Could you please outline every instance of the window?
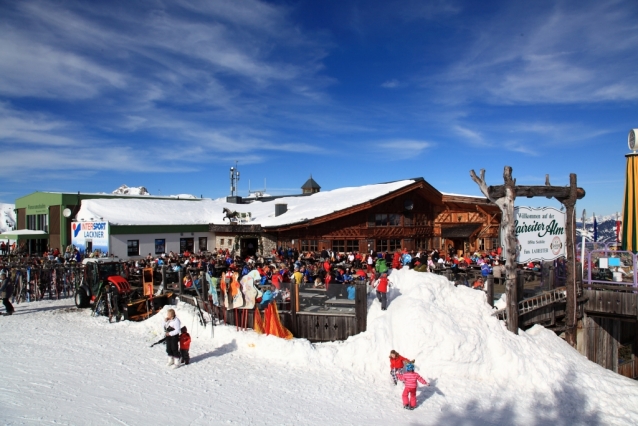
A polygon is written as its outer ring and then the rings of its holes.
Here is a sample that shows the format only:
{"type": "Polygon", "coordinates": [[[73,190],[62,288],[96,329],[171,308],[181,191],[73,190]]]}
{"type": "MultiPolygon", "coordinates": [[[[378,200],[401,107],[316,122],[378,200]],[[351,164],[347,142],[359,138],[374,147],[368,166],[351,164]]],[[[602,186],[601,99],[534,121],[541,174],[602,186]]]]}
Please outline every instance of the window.
{"type": "Polygon", "coordinates": [[[482,251],[485,250],[485,240],[484,238],[480,238],[477,240],[478,244],[478,249],[482,251]]]}
{"type": "Polygon", "coordinates": [[[26,215],[26,225],[28,230],[40,230],[48,232],[48,214],[39,214],[35,215],[26,215]]]}
{"type": "Polygon", "coordinates": [[[345,240],[333,240],[332,244],[332,248],[333,252],[338,253],[345,252],[345,240]]]}
{"type": "Polygon", "coordinates": [[[139,256],[139,240],[128,240],[127,243],[127,252],[128,256],[139,256]]]}
{"type": "Polygon", "coordinates": [[[499,247],[498,240],[497,238],[492,238],[491,241],[492,244],[491,249],[495,250],[499,247]]]}
{"type": "Polygon", "coordinates": [[[388,214],[383,213],[371,215],[368,222],[368,226],[400,226],[401,222],[401,214],[388,214]]]}
{"type": "Polygon", "coordinates": [[[375,226],[387,226],[388,224],[388,219],[387,214],[376,214],[375,217],[375,226]]]}
{"type": "Polygon", "coordinates": [[[36,230],[36,226],[35,215],[27,215],[26,218],[26,229],[31,230],[36,230]]]}
{"type": "Polygon", "coordinates": [[[424,226],[429,224],[427,214],[423,213],[416,213],[414,216],[414,224],[417,226],[424,226]]]}
{"type": "Polygon", "coordinates": [[[386,252],[384,251],[392,252],[401,249],[402,243],[401,239],[385,239],[381,240],[376,240],[376,250],[379,252],[386,252]]]}
{"type": "Polygon", "coordinates": [[[220,241],[220,246],[223,246],[224,244],[224,240],[225,242],[224,238],[221,238],[220,241]]]}
{"type": "Polygon", "coordinates": [[[155,239],[155,254],[164,254],[165,252],[165,239],[155,239]]]}
{"type": "Polygon", "coordinates": [[[428,250],[429,248],[429,239],[425,238],[417,238],[413,241],[415,241],[415,248],[422,251],[424,250],[428,250]]]}
{"type": "Polygon", "coordinates": [[[305,252],[307,251],[311,252],[315,252],[318,251],[318,247],[317,240],[302,240],[301,243],[301,251],[305,252]]]}
{"type": "Polygon", "coordinates": [[[233,239],[228,239],[228,246],[232,248],[233,243],[233,239]]]}
{"type": "Polygon", "coordinates": [[[199,250],[200,252],[207,251],[208,247],[207,246],[207,237],[199,237],[198,246],[199,246],[199,250]]]}
{"type": "Polygon", "coordinates": [[[184,251],[189,250],[187,251],[193,252],[194,248],[194,238],[180,238],[180,253],[184,253],[184,251]]]}
{"type": "Polygon", "coordinates": [[[359,241],[357,240],[347,240],[346,243],[346,251],[349,252],[354,252],[359,250],[359,241]]]}

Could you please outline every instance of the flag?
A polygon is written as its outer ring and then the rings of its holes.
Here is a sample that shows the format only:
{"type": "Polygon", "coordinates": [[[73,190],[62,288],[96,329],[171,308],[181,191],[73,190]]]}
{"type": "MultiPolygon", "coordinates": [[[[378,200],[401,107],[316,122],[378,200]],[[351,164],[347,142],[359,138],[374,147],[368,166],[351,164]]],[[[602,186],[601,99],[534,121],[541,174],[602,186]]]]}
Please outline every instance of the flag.
{"type": "Polygon", "coordinates": [[[593,241],[596,242],[597,240],[598,235],[597,230],[597,221],[595,216],[594,215],[593,224],[593,241]]]}

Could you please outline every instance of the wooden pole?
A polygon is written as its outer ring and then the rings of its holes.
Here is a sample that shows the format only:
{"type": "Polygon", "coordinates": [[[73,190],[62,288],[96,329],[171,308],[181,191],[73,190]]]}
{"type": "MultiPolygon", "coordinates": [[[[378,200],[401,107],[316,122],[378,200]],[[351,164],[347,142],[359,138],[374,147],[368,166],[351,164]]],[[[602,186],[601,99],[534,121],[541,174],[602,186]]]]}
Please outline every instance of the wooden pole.
{"type": "Polygon", "coordinates": [[[299,285],[295,283],[291,283],[291,292],[290,296],[291,302],[290,313],[291,311],[292,333],[294,337],[298,336],[297,331],[297,313],[299,309],[299,285]]]}
{"type": "Polygon", "coordinates": [[[575,205],[577,198],[577,177],[573,172],[570,176],[570,188],[569,196],[565,199],[560,200],[566,208],[566,252],[567,262],[566,285],[567,298],[566,307],[566,324],[565,341],[576,348],[576,330],[577,318],[576,305],[577,301],[576,268],[574,248],[575,232],[575,205]]]}
{"type": "Polygon", "coordinates": [[[485,281],[487,302],[492,307],[494,307],[494,277],[491,273],[485,281]]]}

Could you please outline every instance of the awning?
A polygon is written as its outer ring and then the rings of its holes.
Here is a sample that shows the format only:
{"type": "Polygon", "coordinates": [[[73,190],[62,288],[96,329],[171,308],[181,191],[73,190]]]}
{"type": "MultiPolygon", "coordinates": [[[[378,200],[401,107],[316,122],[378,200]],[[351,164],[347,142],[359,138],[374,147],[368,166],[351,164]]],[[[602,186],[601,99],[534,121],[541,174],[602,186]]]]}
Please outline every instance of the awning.
{"type": "Polygon", "coordinates": [[[441,238],[469,238],[482,224],[460,224],[458,225],[454,225],[448,226],[442,225],[441,232],[441,238]]]}
{"type": "Polygon", "coordinates": [[[638,182],[638,154],[626,154],[627,159],[626,178],[623,210],[622,237],[622,250],[630,251],[634,253],[638,252],[638,232],[636,228],[637,224],[637,208],[636,203],[638,202],[637,198],[638,182]]]}
{"type": "Polygon", "coordinates": [[[0,241],[5,239],[12,240],[22,240],[45,239],[49,239],[49,234],[44,231],[28,230],[18,230],[10,231],[0,234],[0,241]]]}

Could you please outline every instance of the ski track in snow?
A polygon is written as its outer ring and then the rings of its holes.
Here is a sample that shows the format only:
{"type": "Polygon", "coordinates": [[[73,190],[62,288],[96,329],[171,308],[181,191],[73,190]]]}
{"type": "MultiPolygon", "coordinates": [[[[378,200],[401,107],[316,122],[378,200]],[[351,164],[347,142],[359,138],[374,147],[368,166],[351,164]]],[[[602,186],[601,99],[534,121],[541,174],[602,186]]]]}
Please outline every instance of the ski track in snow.
{"type": "Polygon", "coordinates": [[[215,327],[212,340],[210,330],[199,326],[192,307],[180,303],[176,312],[192,336],[191,364],[174,370],[167,367],[164,346],[148,347],[161,338],[164,311],[146,321],[109,324],[105,317],[92,317],[89,310],[76,310],[70,300],[33,302],[16,305],[16,315],[0,317],[2,373],[0,383],[0,422],[4,424],[142,425],[151,424],[201,425],[206,424],[277,425],[512,425],[617,425],[638,424],[638,384],[590,363],[552,333],[538,326],[516,337],[491,315],[481,293],[467,288],[454,288],[438,276],[399,270],[392,274],[389,311],[382,312],[372,295],[369,300],[368,331],[342,342],[313,345],[301,338],[288,341],[226,326],[215,327]],[[418,388],[418,409],[408,412],[401,407],[402,383],[395,387],[390,382],[388,352],[393,348],[409,358],[416,358],[417,369],[432,386],[418,388]]]}

